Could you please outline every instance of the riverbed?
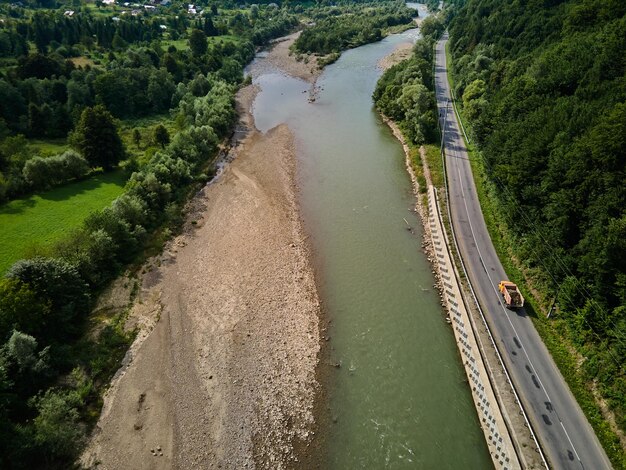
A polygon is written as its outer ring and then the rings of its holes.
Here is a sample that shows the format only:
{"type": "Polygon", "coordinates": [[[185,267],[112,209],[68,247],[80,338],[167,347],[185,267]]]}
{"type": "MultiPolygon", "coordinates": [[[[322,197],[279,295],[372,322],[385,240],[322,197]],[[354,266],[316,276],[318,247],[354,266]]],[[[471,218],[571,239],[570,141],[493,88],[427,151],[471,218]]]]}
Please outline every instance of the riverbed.
{"type": "Polygon", "coordinates": [[[312,468],[335,469],[368,468],[489,468],[491,464],[450,330],[446,324],[425,254],[421,250],[421,227],[414,210],[416,200],[405,168],[402,148],[372,108],[371,93],[381,72],[376,65],[400,44],[414,41],[416,29],[348,52],[321,74],[296,63],[284,69],[279,68],[289,62],[287,42],[255,61],[254,86],[245,88],[237,95],[241,120],[221,176],[198,193],[189,204],[184,231],[142,269],[141,287],[126,326],[140,331],[105,397],[103,411],[81,462],[101,468],[312,468]],[[253,119],[248,112],[254,93],[253,119]]]}
{"type": "Polygon", "coordinates": [[[324,468],[491,468],[490,460],[451,331],[445,321],[429,263],[421,249],[422,228],[414,210],[416,200],[404,164],[403,149],[374,110],[371,95],[381,72],[377,63],[403,43],[415,41],[418,31],[412,30],[346,52],[316,80],[315,102],[310,102],[310,84],[270,68],[253,80],[260,90],[252,108],[256,126],[262,133],[286,123],[295,136],[301,209],[312,248],[318,287],[328,328],[322,332],[327,354],[319,366],[327,394],[322,433],[325,437],[319,453],[324,468]]]}

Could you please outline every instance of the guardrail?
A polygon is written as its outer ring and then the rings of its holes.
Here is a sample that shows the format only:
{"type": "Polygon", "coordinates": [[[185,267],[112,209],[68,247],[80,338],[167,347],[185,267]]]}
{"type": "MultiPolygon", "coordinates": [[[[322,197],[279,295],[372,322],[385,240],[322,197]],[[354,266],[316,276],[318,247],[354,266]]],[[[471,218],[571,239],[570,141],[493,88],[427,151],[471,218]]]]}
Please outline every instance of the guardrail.
{"type": "Polygon", "coordinates": [[[521,455],[513,441],[511,428],[508,424],[502,411],[503,407],[498,395],[483,353],[483,346],[461,289],[461,282],[454,265],[449,242],[445,230],[442,216],[435,188],[431,185],[428,190],[430,235],[435,256],[434,263],[439,275],[441,292],[449,313],[454,335],[462,360],[485,437],[495,467],[504,470],[522,469],[521,455]]]}

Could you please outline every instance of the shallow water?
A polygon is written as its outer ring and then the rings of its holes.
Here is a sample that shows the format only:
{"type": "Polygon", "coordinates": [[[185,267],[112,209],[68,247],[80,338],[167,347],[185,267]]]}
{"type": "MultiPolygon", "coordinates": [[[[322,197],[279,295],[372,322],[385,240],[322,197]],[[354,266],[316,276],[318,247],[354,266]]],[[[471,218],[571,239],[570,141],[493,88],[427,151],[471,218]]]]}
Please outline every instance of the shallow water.
{"type": "Polygon", "coordinates": [[[416,29],[344,53],[337,63],[327,67],[317,83],[321,90],[315,103],[307,103],[309,83],[274,72],[263,75],[254,80],[261,89],[253,105],[256,127],[264,132],[281,123],[287,123],[296,136],[299,158],[299,180],[304,221],[311,238],[324,309],[331,322],[328,332],[331,363],[341,363],[341,368],[327,367],[330,423],[322,431],[327,439],[323,458],[324,468],[341,469],[366,468],[491,469],[491,463],[452,335],[439,303],[430,266],[420,248],[422,231],[418,217],[410,210],[415,204],[401,146],[374,111],[371,95],[381,73],[376,63],[399,44],[417,39],[416,29]],[[413,234],[407,228],[407,224],[415,229],[413,234]]]}

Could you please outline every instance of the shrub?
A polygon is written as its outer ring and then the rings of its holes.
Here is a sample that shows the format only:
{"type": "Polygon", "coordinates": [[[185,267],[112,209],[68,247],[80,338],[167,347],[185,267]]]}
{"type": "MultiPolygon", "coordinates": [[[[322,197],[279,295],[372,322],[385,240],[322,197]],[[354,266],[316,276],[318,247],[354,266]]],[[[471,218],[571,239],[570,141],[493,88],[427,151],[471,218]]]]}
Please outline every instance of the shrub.
{"type": "Polygon", "coordinates": [[[35,157],[27,161],[22,172],[25,179],[31,186],[32,189],[42,189],[65,183],[73,179],[77,179],[86,175],[89,171],[89,165],[86,159],[76,152],[72,150],[68,150],[62,154],[46,158],[39,157],[35,157]]]}
{"type": "Polygon", "coordinates": [[[206,160],[207,155],[212,155],[217,150],[218,138],[213,129],[209,126],[205,126],[197,127],[193,126],[188,129],[180,132],[173,139],[167,150],[174,157],[196,164],[202,161],[206,160]]]}
{"type": "Polygon", "coordinates": [[[50,311],[48,315],[42,319],[40,327],[42,332],[41,338],[50,341],[65,339],[77,331],[77,323],[72,321],[77,317],[86,313],[89,306],[90,296],[87,283],[83,280],[75,267],[62,259],[37,257],[32,259],[18,261],[12,266],[7,274],[8,279],[16,279],[28,285],[41,301],[49,303],[50,311]]]}
{"type": "Polygon", "coordinates": [[[71,392],[66,393],[48,390],[45,394],[32,400],[32,404],[36,407],[38,414],[34,421],[35,442],[42,447],[43,452],[53,461],[60,459],[64,461],[77,457],[77,452],[85,438],[84,426],[79,424],[79,414],[76,407],[80,405],[77,394],[71,392]]]}

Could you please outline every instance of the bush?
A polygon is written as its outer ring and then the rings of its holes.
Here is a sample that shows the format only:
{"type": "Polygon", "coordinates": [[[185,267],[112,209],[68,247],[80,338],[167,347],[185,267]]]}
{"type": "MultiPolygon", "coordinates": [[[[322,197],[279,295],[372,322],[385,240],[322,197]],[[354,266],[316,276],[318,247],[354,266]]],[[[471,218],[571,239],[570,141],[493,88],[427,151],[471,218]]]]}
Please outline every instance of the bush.
{"type": "Polygon", "coordinates": [[[39,157],[35,157],[27,161],[22,172],[25,179],[33,189],[45,189],[55,185],[63,184],[73,179],[77,179],[83,177],[89,172],[89,165],[86,159],[76,152],[72,150],[68,150],[62,154],[46,158],[39,157]]]}
{"type": "Polygon", "coordinates": [[[210,126],[205,126],[197,127],[193,126],[186,130],[179,132],[174,138],[167,150],[173,157],[181,159],[194,164],[205,160],[207,155],[212,155],[216,151],[218,142],[218,137],[210,126]]]}
{"type": "Polygon", "coordinates": [[[88,312],[90,297],[88,285],[82,278],[75,267],[62,259],[37,257],[32,259],[18,261],[12,266],[7,274],[8,279],[16,279],[28,285],[41,301],[49,304],[50,309],[49,314],[42,318],[39,327],[42,332],[41,340],[56,341],[66,339],[76,333],[77,329],[76,318],[88,312]]]}
{"type": "Polygon", "coordinates": [[[71,392],[60,392],[48,390],[45,394],[32,400],[32,404],[36,407],[38,414],[34,421],[35,441],[41,447],[43,452],[52,461],[60,460],[67,462],[77,457],[77,452],[85,438],[84,426],[79,423],[79,415],[77,408],[81,403],[76,394],[71,392]]]}

